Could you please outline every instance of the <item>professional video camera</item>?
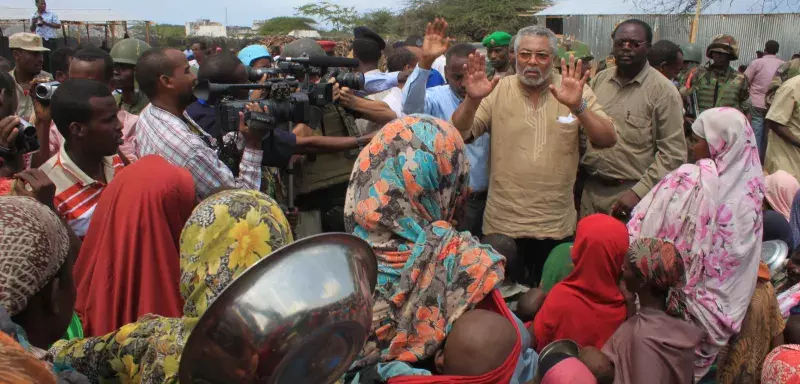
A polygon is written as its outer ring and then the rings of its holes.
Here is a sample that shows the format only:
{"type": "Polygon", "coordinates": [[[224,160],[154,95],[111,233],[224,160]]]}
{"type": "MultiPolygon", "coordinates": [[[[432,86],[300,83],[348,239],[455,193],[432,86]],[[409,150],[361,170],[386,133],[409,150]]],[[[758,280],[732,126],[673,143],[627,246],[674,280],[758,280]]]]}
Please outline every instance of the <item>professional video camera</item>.
{"type": "MultiPolygon", "coordinates": [[[[277,68],[256,69],[248,68],[248,78],[252,81],[260,81],[264,74],[271,76],[288,75],[284,78],[269,78],[262,84],[218,84],[205,81],[198,84],[194,91],[195,97],[205,100],[215,98],[217,111],[216,120],[223,134],[238,130],[239,119],[238,115],[248,103],[255,102],[267,109],[268,113],[255,113],[245,110],[245,120],[250,121],[254,120],[264,124],[256,124],[256,129],[264,129],[271,130],[280,124],[288,122],[316,125],[323,116],[318,109],[333,102],[333,84],[324,81],[314,84],[309,82],[309,76],[323,73],[323,68],[332,67],[348,67],[353,68],[358,66],[358,60],[344,58],[323,56],[313,56],[297,58],[279,58],[277,68]],[[234,95],[237,91],[262,89],[266,92],[263,100],[237,99],[234,95]],[[304,77],[302,81],[296,80],[300,76],[304,77]],[[315,111],[312,107],[318,107],[315,111]]],[[[340,76],[347,85],[357,90],[363,88],[364,78],[361,73],[347,73],[340,76]]]]}

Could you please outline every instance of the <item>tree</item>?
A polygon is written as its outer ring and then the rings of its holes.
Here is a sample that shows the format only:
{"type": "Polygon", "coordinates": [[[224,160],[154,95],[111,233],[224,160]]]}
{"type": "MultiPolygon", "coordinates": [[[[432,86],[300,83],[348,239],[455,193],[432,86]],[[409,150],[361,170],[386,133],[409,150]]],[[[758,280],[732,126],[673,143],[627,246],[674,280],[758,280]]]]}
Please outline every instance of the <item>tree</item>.
{"type": "Polygon", "coordinates": [[[318,22],[328,24],[336,31],[345,31],[350,30],[356,25],[359,18],[359,14],[354,7],[345,7],[325,1],[321,1],[317,3],[311,3],[295,8],[302,15],[315,18],[318,22]]]}
{"type": "Polygon", "coordinates": [[[277,17],[267,20],[259,29],[259,34],[264,35],[284,35],[294,30],[309,30],[314,29],[315,20],[307,17],[277,17]]]}
{"type": "Polygon", "coordinates": [[[395,32],[393,29],[393,21],[398,17],[393,12],[386,8],[379,9],[367,12],[359,16],[355,23],[359,26],[365,26],[371,29],[381,35],[391,34],[395,32]]]}

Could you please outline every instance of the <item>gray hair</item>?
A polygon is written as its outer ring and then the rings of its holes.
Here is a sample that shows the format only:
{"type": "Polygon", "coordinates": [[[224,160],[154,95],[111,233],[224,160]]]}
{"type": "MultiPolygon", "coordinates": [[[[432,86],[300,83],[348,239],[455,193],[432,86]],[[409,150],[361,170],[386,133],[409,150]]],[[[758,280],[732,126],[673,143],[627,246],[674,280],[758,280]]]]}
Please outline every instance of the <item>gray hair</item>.
{"type": "Polygon", "coordinates": [[[510,43],[509,45],[512,51],[515,52],[516,52],[516,47],[515,42],[517,38],[517,35],[513,35],[511,39],[510,38],[510,43]]]}
{"type": "Polygon", "coordinates": [[[548,38],[553,56],[558,52],[557,47],[558,41],[556,35],[549,29],[544,26],[538,25],[533,25],[520,29],[515,37],[514,46],[514,51],[518,52],[520,43],[523,37],[544,37],[548,38]]]}

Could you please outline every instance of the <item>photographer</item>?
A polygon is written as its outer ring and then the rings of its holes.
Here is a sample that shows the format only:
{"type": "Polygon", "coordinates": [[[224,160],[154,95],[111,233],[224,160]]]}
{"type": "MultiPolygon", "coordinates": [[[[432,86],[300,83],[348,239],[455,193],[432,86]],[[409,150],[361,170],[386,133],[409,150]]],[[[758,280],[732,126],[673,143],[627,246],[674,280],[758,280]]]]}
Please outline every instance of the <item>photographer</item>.
{"type": "Polygon", "coordinates": [[[20,118],[15,115],[18,102],[15,90],[14,79],[7,73],[0,72],[0,196],[7,195],[18,195],[31,197],[53,209],[53,199],[55,191],[55,187],[51,180],[41,170],[35,169],[23,170],[23,154],[17,147],[16,142],[19,135],[19,128],[20,118]]]}
{"type": "MultiPolygon", "coordinates": [[[[185,111],[193,99],[193,91],[197,78],[192,72],[184,54],[180,50],[156,48],[144,53],[137,62],[136,75],[140,89],[152,102],[141,112],[135,135],[139,157],[151,154],[158,154],[175,165],[183,167],[191,172],[195,182],[198,197],[202,199],[223,187],[260,190],[261,180],[261,164],[263,155],[260,133],[252,132],[244,122],[244,115],[240,113],[239,131],[244,138],[245,149],[242,158],[238,177],[217,157],[217,141],[197,125],[185,111]]],[[[257,110],[257,106],[250,104],[248,110],[257,110]]]]}
{"type": "MultiPolygon", "coordinates": [[[[344,151],[357,148],[361,145],[365,145],[373,135],[361,138],[352,137],[298,136],[285,129],[274,129],[262,139],[262,149],[264,153],[262,164],[266,166],[285,168],[288,164],[293,154],[309,154],[344,151]]],[[[198,82],[208,81],[212,83],[223,84],[245,84],[249,83],[245,66],[234,57],[227,55],[216,55],[208,58],[199,72],[198,82]]],[[[218,140],[223,140],[223,131],[217,125],[217,99],[213,96],[208,100],[198,100],[190,105],[186,110],[187,114],[207,133],[218,140]]],[[[236,154],[234,161],[222,159],[231,168],[234,173],[238,173],[238,159],[240,155],[236,154]]],[[[244,100],[248,98],[247,91],[245,90],[231,96],[244,100]]],[[[304,124],[296,124],[294,131],[304,131],[304,124]]],[[[230,151],[223,151],[226,158],[230,151]]]]}

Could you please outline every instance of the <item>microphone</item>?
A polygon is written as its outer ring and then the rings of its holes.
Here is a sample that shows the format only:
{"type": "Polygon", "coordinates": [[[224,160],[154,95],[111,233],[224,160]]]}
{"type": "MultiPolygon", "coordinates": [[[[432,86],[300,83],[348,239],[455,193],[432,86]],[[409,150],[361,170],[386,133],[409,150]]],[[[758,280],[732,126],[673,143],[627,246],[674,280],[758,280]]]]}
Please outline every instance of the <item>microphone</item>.
{"type": "Polygon", "coordinates": [[[295,58],[289,57],[281,57],[278,61],[285,61],[297,63],[310,66],[321,67],[346,67],[353,68],[358,67],[360,63],[359,60],[350,58],[327,56],[310,56],[308,57],[299,57],[295,58]]]}

